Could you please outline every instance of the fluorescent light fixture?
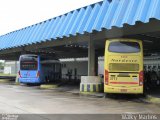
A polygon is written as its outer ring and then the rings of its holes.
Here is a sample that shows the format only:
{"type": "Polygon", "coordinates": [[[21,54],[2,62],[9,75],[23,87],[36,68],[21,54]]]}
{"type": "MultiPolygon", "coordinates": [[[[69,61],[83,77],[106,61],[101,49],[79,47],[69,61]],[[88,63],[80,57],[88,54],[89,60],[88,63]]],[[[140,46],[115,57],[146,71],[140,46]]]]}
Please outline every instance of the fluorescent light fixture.
{"type": "Polygon", "coordinates": [[[153,41],[147,40],[142,40],[145,42],[149,43],[153,43],[153,41]]]}

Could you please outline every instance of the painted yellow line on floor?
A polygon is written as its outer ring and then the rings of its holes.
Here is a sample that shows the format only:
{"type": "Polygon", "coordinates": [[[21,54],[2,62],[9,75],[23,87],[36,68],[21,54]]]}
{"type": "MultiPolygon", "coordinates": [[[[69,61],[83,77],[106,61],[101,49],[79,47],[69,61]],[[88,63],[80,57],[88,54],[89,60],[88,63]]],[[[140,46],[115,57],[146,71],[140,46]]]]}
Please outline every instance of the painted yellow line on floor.
{"type": "Polygon", "coordinates": [[[42,89],[46,89],[57,88],[59,86],[55,84],[42,84],[44,85],[40,85],[41,90],[42,89]]]}
{"type": "Polygon", "coordinates": [[[18,82],[13,83],[16,85],[20,85],[20,83],[18,82]]]}
{"type": "Polygon", "coordinates": [[[160,98],[148,95],[147,97],[147,101],[152,103],[156,103],[160,104],[160,98]]]}
{"type": "Polygon", "coordinates": [[[7,83],[11,81],[8,79],[0,79],[0,83],[7,83]]]}

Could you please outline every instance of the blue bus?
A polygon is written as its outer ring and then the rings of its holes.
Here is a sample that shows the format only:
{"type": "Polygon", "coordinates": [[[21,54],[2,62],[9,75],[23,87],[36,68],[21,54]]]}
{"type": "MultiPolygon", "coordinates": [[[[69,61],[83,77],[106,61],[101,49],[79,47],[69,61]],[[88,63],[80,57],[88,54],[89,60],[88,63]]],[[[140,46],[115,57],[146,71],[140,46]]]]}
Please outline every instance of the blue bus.
{"type": "Polygon", "coordinates": [[[20,65],[18,75],[19,73],[19,78],[18,78],[20,83],[32,84],[36,83],[35,84],[47,83],[56,81],[60,79],[61,77],[61,65],[59,61],[57,60],[51,60],[51,59],[44,56],[37,55],[31,54],[20,55],[19,61],[20,65]]]}

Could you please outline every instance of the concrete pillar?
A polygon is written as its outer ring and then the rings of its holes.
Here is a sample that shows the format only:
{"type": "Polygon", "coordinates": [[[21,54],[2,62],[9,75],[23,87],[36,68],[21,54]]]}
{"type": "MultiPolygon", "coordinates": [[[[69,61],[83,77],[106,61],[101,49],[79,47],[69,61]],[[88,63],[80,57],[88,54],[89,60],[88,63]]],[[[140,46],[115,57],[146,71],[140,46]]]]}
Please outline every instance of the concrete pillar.
{"type": "Polygon", "coordinates": [[[92,38],[90,34],[90,38],[88,42],[88,76],[95,76],[96,72],[95,74],[95,51],[94,40],[93,42],[92,38]]]}
{"type": "Polygon", "coordinates": [[[98,55],[99,54],[95,53],[95,76],[98,76],[98,55]]]}
{"type": "Polygon", "coordinates": [[[14,67],[15,67],[14,74],[18,73],[17,72],[17,61],[13,61],[15,62],[14,67]]]}
{"type": "Polygon", "coordinates": [[[19,77],[19,73],[18,75],[19,68],[16,67],[18,67],[17,62],[16,60],[15,62],[15,70],[16,76],[15,83],[18,84],[19,84],[19,78],[18,80],[19,77]]]}
{"type": "Polygon", "coordinates": [[[90,34],[90,38],[88,42],[88,76],[81,76],[80,90],[80,94],[81,92],[82,94],[87,92],[87,94],[90,93],[97,92],[101,92],[103,88],[102,85],[103,87],[101,80],[99,76],[97,76],[98,72],[98,54],[96,54],[95,49],[94,41],[93,40],[91,35],[90,34]]]}

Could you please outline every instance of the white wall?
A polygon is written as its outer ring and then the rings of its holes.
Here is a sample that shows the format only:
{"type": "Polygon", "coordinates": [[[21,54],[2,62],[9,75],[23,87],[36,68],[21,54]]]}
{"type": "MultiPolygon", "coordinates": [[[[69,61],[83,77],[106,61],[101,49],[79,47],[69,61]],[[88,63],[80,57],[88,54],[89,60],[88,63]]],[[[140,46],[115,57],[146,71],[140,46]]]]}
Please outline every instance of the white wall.
{"type": "Polygon", "coordinates": [[[19,67],[19,62],[15,61],[5,61],[4,68],[4,74],[17,74],[19,67]]]}
{"type": "MultiPolygon", "coordinates": [[[[63,64],[62,67],[63,65],[62,70],[62,76],[63,74],[62,78],[67,78],[66,73],[67,75],[68,69],[71,70],[72,68],[72,74],[74,77],[74,69],[77,68],[77,75],[80,76],[87,76],[88,72],[88,62],[86,61],[63,61],[62,64],[63,64]]],[[[104,74],[104,60],[99,60],[98,63],[98,76],[100,74],[104,74]]]]}
{"type": "Polygon", "coordinates": [[[79,77],[82,76],[86,76],[88,72],[88,62],[86,61],[81,61],[83,62],[79,61],[68,61],[66,62],[62,62],[62,73],[63,77],[62,75],[63,78],[67,78],[66,74],[68,73],[68,70],[72,70],[72,75],[74,78],[74,69],[77,69],[77,74],[79,77]]]}
{"type": "Polygon", "coordinates": [[[4,74],[11,74],[11,66],[5,66],[4,69],[4,74]]]}

